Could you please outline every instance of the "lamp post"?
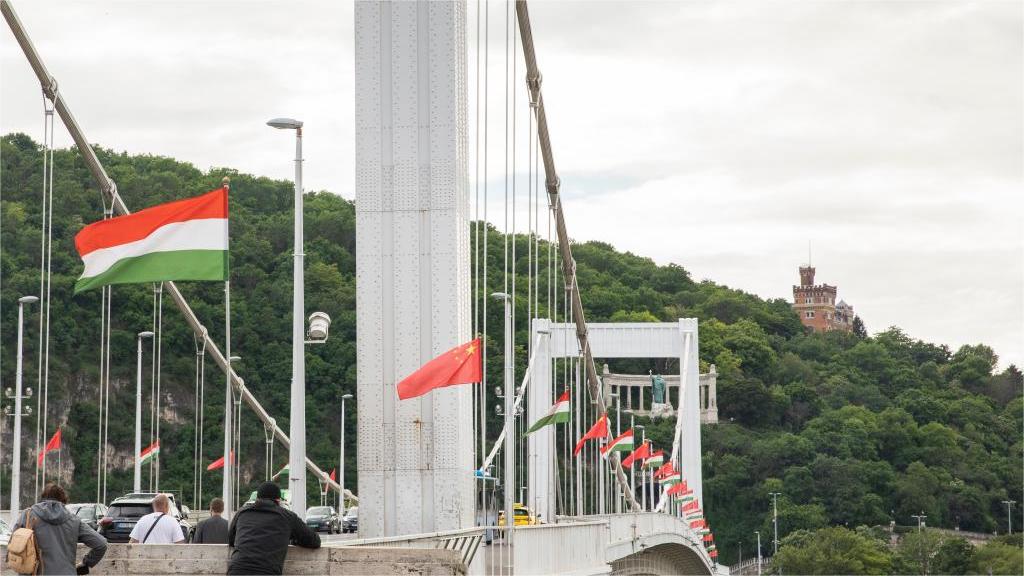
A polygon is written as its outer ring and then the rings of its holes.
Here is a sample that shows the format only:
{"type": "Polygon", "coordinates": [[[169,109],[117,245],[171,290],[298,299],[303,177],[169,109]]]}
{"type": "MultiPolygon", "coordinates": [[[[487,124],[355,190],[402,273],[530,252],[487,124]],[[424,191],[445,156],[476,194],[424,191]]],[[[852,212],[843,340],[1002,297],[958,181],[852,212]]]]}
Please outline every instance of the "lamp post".
{"type": "MultiPolygon", "coordinates": [[[[616,437],[621,436],[621,412],[619,409],[619,393],[609,393],[608,396],[610,399],[615,401],[616,407],[616,416],[615,433],[616,437]]],[[[615,513],[617,514],[621,513],[622,498],[619,492],[615,497],[615,513]]]]}
{"type": "Polygon", "coordinates": [[[773,556],[777,554],[778,546],[778,528],[777,505],[777,497],[782,494],[778,492],[772,492],[770,495],[773,501],[773,529],[774,533],[773,546],[773,556]]]}
{"type": "Polygon", "coordinates": [[[760,535],[760,531],[755,531],[757,539],[757,570],[758,576],[761,576],[762,570],[761,542],[760,535]]]}
{"type": "Polygon", "coordinates": [[[922,530],[924,522],[928,515],[924,515],[922,510],[922,514],[916,515],[910,515],[917,520],[918,526],[918,532],[919,534],[922,530]]]}
{"type": "Polygon", "coordinates": [[[289,480],[293,510],[301,519],[305,520],[306,502],[306,485],[305,462],[306,451],[305,432],[305,370],[304,347],[304,272],[303,229],[302,164],[302,121],[287,118],[276,118],[266,122],[270,127],[295,130],[296,140],[294,195],[293,299],[292,336],[293,340],[292,359],[292,378],[290,394],[290,421],[289,480]]]}
{"type": "Polygon", "coordinates": [[[1007,507],[1008,532],[1008,534],[1012,534],[1012,521],[1011,510],[1012,506],[1017,502],[1013,500],[1005,500],[1001,502],[1007,507]]]}
{"type": "Polygon", "coordinates": [[[513,544],[514,522],[514,514],[513,503],[515,480],[515,457],[514,408],[513,402],[514,392],[512,377],[512,326],[511,322],[512,308],[511,297],[506,293],[493,293],[491,297],[504,301],[504,313],[505,317],[504,336],[504,430],[505,437],[504,456],[504,480],[503,484],[505,519],[505,543],[511,548],[513,544]]]}
{"type": "Polygon", "coordinates": [[[340,446],[339,463],[339,483],[340,489],[338,510],[341,516],[345,516],[345,422],[345,406],[346,400],[354,398],[352,394],[345,394],[341,396],[340,446]]]}
{"type": "MultiPolygon", "coordinates": [[[[233,446],[231,450],[235,456],[235,460],[233,468],[231,469],[233,473],[232,480],[234,490],[232,491],[233,498],[232,502],[237,506],[240,500],[240,466],[237,465],[240,458],[241,430],[241,409],[240,407],[242,395],[241,391],[235,396],[229,381],[228,390],[232,395],[233,401],[233,421],[232,425],[233,429],[233,446]]],[[[228,356],[228,365],[232,371],[235,364],[241,361],[241,356],[235,355],[228,356]]]]}
{"type": "Polygon", "coordinates": [[[20,511],[21,425],[23,396],[22,392],[23,374],[23,335],[24,305],[38,302],[38,296],[23,296],[18,301],[18,334],[16,367],[15,402],[11,483],[11,509],[10,524],[14,524],[20,511]]]}
{"type": "MultiPolygon", "coordinates": [[[[642,494],[641,507],[643,511],[646,511],[648,499],[647,496],[647,489],[646,470],[641,466],[640,473],[640,478],[642,486],[642,494]]],[[[645,425],[636,425],[634,428],[634,434],[637,429],[641,432],[642,438],[641,443],[645,443],[646,436],[645,425]]]]}
{"type": "Polygon", "coordinates": [[[142,449],[141,443],[142,433],[142,340],[153,337],[154,333],[151,331],[143,331],[138,333],[137,338],[137,376],[136,399],[135,438],[135,447],[133,456],[134,466],[134,471],[133,490],[137,493],[141,492],[141,461],[139,456],[142,449]]]}

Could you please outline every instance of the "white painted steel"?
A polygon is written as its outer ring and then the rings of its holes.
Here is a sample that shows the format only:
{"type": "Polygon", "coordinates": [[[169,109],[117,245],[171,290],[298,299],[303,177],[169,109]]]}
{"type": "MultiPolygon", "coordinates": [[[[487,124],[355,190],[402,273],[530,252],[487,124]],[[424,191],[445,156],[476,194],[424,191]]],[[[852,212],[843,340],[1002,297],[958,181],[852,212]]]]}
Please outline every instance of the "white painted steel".
{"type": "Polygon", "coordinates": [[[608,540],[608,523],[603,520],[599,521],[517,527],[513,553],[515,574],[529,575],[562,574],[576,572],[597,573],[592,569],[601,569],[607,566],[606,547],[608,540]]]}
{"type": "Polygon", "coordinates": [[[355,94],[357,253],[357,323],[358,469],[361,490],[360,535],[372,537],[419,533],[468,527],[473,523],[473,483],[472,400],[469,386],[454,386],[405,401],[398,401],[394,384],[431,359],[470,338],[466,91],[465,4],[463,0],[430,2],[355,2],[355,94]]]}
{"type": "MultiPolygon", "coordinates": [[[[551,521],[556,515],[554,460],[556,426],[569,426],[565,424],[546,427],[527,436],[528,493],[535,508],[534,512],[540,515],[543,521],[551,521]]],[[[527,421],[530,425],[548,412],[554,402],[550,350],[550,336],[544,335],[548,330],[551,323],[548,319],[533,319],[534,358],[530,366],[529,394],[527,396],[527,421]]]]}
{"type": "MultiPolygon", "coordinates": [[[[680,358],[680,381],[684,383],[680,390],[678,411],[679,423],[678,446],[673,446],[672,453],[680,453],[679,468],[703,506],[702,489],[698,352],[698,320],[690,318],[671,323],[591,323],[587,325],[591,350],[595,358],[680,358]]],[[[575,357],[580,353],[575,324],[559,323],[545,323],[549,336],[541,345],[548,359],[575,357]]],[[[530,494],[549,493],[553,499],[553,472],[538,465],[536,474],[532,470],[534,460],[544,460],[543,455],[536,458],[529,452],[531,471],[528,478],[530,494]],[[537,490],[545,486],[552,486],[546,490],[537,490]]],[[[540,369],[544,364],[537,360],[535,375],[539,380],[545,371],[540,369]]],[[[534,323],[535,334],[542,324],[534,323]]],[[[538,454],[541,448],[537,443],[538,454]]]]}

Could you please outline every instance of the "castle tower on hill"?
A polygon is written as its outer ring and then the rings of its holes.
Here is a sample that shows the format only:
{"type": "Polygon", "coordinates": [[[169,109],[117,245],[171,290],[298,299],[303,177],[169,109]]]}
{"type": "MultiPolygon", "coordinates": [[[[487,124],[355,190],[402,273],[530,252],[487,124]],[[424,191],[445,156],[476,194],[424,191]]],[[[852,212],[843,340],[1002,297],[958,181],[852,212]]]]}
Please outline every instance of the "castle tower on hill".
{"type": "Polygon", "coordinates": [[[841,330],[848,331],[852,329],[854,314],[853,308],[841,300],[836,303],[837,287],[826,284],[816,285],[814,281],[816,269],[812,266],[806,265],[799,268],[800,280],[801,284],[793,286],[794,303],[793,307],[799,316],[803,325],[810,328],[817,333],[832,330],[841,330]]]}

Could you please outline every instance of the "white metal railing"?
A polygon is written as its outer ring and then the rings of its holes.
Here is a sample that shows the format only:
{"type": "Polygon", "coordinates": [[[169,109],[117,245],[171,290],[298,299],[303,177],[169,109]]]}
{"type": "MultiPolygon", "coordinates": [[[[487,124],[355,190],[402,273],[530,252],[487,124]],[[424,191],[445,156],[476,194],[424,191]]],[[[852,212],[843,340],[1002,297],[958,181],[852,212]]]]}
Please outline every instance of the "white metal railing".
{"type": "Polygon", "coordinates": [[[404,548],[426,548],[455,550],[459,552],[466,566],[471,565],[482,541],[486,527],[474,527],[464,529],[388,537],[371,538],[331,542],[324,545],[331,547],[358,546],[404,548]]]}

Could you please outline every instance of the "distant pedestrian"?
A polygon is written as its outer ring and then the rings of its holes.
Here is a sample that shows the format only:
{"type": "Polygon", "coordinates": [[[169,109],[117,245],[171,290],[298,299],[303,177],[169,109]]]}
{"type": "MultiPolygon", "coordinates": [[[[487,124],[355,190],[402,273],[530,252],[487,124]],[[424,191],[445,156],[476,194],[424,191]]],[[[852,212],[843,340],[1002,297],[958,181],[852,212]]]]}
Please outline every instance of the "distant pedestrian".
{"type": "Polygon", "coordinates": [[[265,482],[258,488],[256,501],[235,513],[229,528],[228,543],[232,548],[227,575],[259,574],[282,574],[289,544],[315,549],[321,545],[319,536],[291,511],[280,505],[281,489],[273,482],[265,482]]]}
{"type": "Polygon", "coordinates": [[[229,524],[222,516],[224,508],[224,501],[220,498],[214,498],[210,504],[210,517],[198,523],[193,538],[193,543],[198,544],[228,544],[228,536],[229,524]]]}
{"type": "Polygon", "coordinates": [[[169,514],[170,502],[167,494],[158,494],[152,501],[153,512],[140,518],[130,534],[129,543],[158,544],[184,543],[185,536],[176,518],[169,514]]]}
{"type": "Polygon", "coordinates": [[[107,540],[82,521],[78,516],[66,511],[67,495],[64,489],[56,484],[48,484],[40,495],[40,501],[21,513],[12,530],[24,527],[34,530],[35,538],[41,557],[38,574],[85,574],[102,559],[107,549],[107,540]],[[90,550],[85,556],[81,565],[75,566],[77,543],[84,543],[90,550]]]}

